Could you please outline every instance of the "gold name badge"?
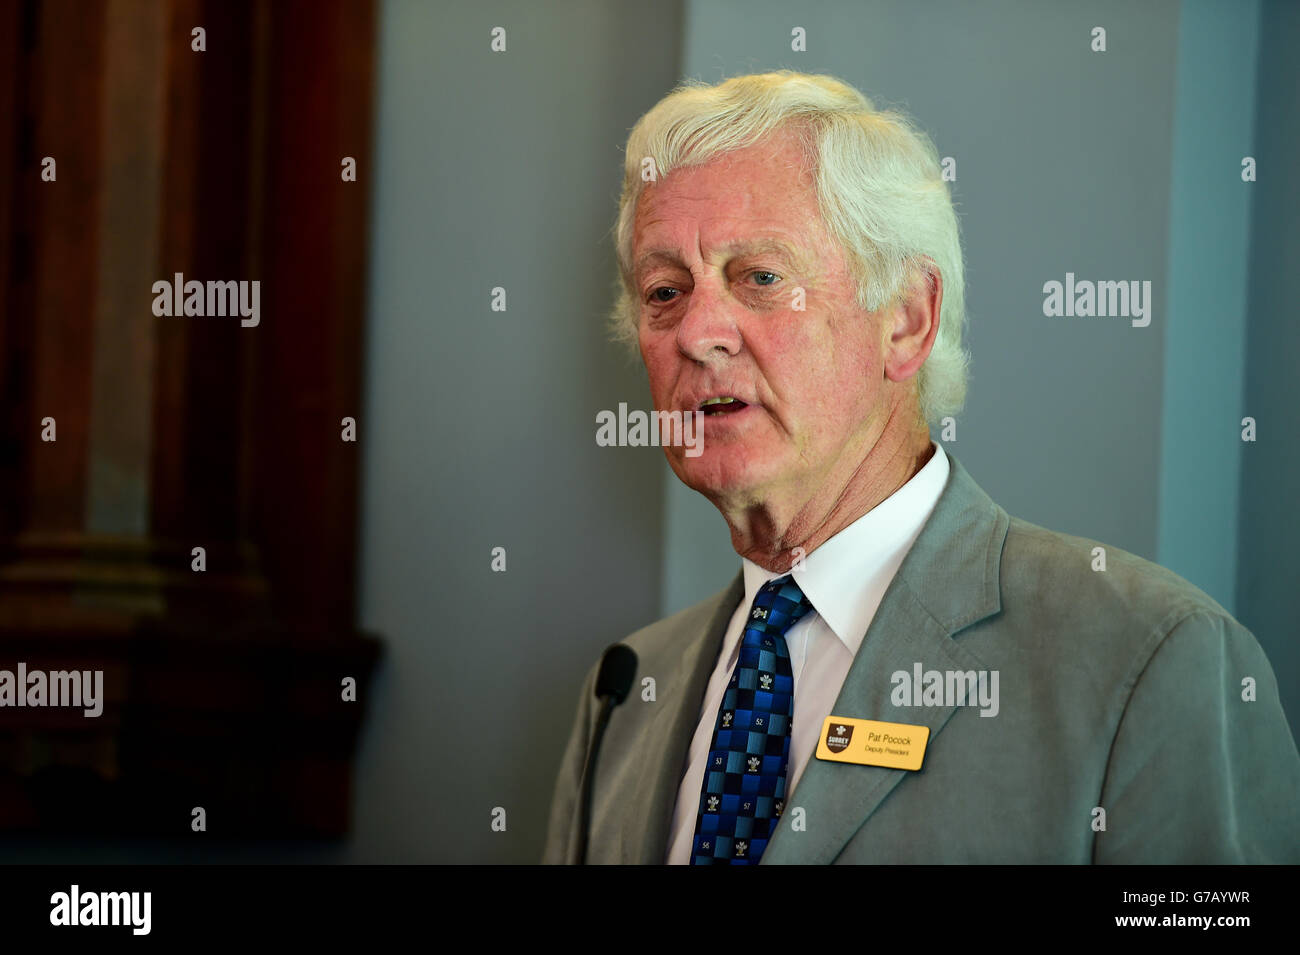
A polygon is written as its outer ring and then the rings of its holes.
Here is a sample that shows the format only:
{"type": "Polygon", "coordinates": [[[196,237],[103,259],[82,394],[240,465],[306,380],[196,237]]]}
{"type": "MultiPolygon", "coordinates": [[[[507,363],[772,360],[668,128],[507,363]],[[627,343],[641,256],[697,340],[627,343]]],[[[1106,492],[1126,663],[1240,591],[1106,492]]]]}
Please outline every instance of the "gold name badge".
{"type": "Polygon", "coordinates": [[[826,718],[816,752],[818,759],[916,771],[921,767],[930,731],[926,726],[832,716],[826,718]]]}

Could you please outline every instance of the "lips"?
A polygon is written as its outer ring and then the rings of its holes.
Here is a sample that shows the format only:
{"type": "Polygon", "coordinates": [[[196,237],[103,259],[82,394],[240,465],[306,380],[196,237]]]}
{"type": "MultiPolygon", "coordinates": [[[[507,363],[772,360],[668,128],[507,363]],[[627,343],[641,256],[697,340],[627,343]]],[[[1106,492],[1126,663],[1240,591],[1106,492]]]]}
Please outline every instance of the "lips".
{"type": "Polygon", "coordinates": [[[706,399],[699,404],[698,409],[708,416],[731,414],[739,411],[748,406],[745,402],[733,396],[717,396],[706,399]]]}

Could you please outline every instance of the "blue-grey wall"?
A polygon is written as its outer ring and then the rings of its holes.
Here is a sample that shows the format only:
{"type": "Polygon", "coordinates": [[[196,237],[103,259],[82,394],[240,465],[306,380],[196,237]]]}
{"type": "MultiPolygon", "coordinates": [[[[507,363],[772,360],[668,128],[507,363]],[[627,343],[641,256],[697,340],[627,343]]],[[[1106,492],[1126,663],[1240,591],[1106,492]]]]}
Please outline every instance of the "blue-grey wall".
{"type": "Polygon", "coordinates": [[[614,255],[608,236],[621,182],[621,144],[628,128],[675,81],[680,21],[671,4],[649,19],[635,6],[605,2],[456,4],[390,0],[383,5],[373,195],[361,577],[361,623],[388,643],[357,770],[353,861],[525,862],[539,857],[550,792],[586,671],[604,647],[657,615],[662,521],[658,449],[597,448],[595,414],[624,401],[648,407],[644,375],[607,343],[600,318],[608,306],[614,255]],[[494,27],[505,28],[505,51],[489,49],[494,27]],[[506,809],[504,833],[489,828],[495,807],[506,809]],[[491,569],[494,547],[505,548],[505,573],[491,569]],[[506,311],[492,310],[492,289],[505,289],[506,311]]]}
{"type": "Polygon", "coordinates": [[[1215,596],[1230,611],[1236,611],[1239,492],[1243,451],[1241,437],[1251,243],[1251,200],[1257,185],[1242,180],[1242,160],[1253,152],[1259,33],[1259,4],[1250,0],[1229,5],[1198,0],[1183,5],[1180,27],[1175,141],[1170,173],[1171,208],[1160,466],[1158,560],[1215,596]]]}
{"type": "Polygon", "coordinates": [[[1242,458],[1239,511],[1237,617],[1259,637],[1280,680],[1283,703],[1294,730],[1300,725],[1300,548],[1300,450],[1294,413],[1300,402],[1300,320],[1292,293],[1300,268],[1300,178],[1296,175],[1300,144],[1300,73],[1295,52],[1300,48],[1300,5],[1288,0],[1264,0],[1262,11],[1255,119],[1255,157],[1258,163],[1258,181],[1248,187],[1253,198],[1244,387],[1238,418],[1249,415],[1258,421],[1257,442],[1239,445],[1242,458]]]}

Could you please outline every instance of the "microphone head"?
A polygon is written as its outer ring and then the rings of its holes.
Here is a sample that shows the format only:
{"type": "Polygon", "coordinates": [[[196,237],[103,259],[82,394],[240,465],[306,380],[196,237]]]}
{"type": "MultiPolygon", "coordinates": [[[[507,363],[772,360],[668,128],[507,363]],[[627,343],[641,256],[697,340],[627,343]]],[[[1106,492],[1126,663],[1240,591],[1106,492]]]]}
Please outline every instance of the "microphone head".
{"type": "Polygon", "coordinates": [[[620,704],[627,696],[635,677],[638,661],[636,654],[631,648],[620,642],[607,648],[602,657],[595,685],[595,694],[599,699],[610,695],[614,705],[620,704]]]}

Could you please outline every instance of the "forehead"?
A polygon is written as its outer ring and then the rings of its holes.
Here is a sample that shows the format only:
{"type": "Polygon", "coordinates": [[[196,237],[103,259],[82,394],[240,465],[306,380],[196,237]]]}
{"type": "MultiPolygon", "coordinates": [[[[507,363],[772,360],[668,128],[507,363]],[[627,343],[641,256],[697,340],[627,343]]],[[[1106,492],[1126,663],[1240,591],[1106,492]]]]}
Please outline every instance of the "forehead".
{"type": "Polygon", "coordinates": [[[704,254],[781,253],[800,258],[826,249],[826,235],[817,201],[813,175],[805,153],[791,133],[777,134],[745,149],[732,151],[702,165],[676,169],[655,183],[646,184],[637,202],[633,236],[633,268],[639,269],[665,258],[677,258],[693,249],[704,254]]]}

